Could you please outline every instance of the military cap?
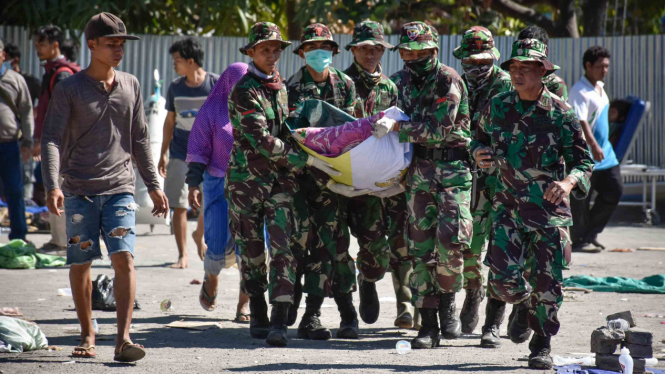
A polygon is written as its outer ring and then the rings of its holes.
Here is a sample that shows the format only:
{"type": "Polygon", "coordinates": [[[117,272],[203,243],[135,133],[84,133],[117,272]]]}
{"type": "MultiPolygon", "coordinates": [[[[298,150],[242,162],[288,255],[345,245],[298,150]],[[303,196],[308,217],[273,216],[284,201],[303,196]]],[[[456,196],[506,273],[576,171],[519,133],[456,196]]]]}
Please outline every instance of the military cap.
{"type": "Polygon", "coordinates": [[[453,50],[453,56],[458,59],[476,59],[480,60],[485,59],[492,59],[499,60],[500,56],[500,53],[494,44],[493,36],[487,28],[480,26],[473,26],[464,33],[462,38],[461,45],[453,50]]]}
{"type": "Polygon", "coordinates": [[[269,22],[259,22],[254,24],[250,30],[249,37],[249,44],[241,48],[240,47],[240,52],[246,56],[248,50],[263,42],[272,41],[277,41],[281,42],[282,50],[293,43],[282,40],[281,30],[276,24],[269,22]]]}
{"type": "Polygon", "coordinates": [[[344,47],[348,52],[353,46],[374,45],[381,45],[388,49],[394,48],[392,45],[385,41],[385,33],[382,25],[377,22],[371,21],[365,21],[356,25],[353,32],[353,38],[351,42],[344,47]]]}
{"type": "Polygon", "coordinates": [[[294,54],[298,54],[300,49],[307,43],[319,41],[327,41],[333,44],[333,54],[341,53],[340,52],[339,44],[333,40],[332,34],[327,26],[319,23],[315,23],[306,27],[303,31],[301,38],[301,43],[298,48],[293,51],[294,54]]]}
{"type": "Polygon", "coordinates": [[[401,29],[400,36],[400,43],[392,49],[394,51],[400,49],[413,50],[436,49],[438,50],[438,33],[434,29],[423,22],[417,21],[419,22],[412,22],[404,24],[401,29]]]}
{"type": "Polygon", "coordinates": [[[512,46],[511,58],[501,64],[501,68],[508,71],[511,63],[513,60],[522,61],[531,61],[540,62],[547,70],[546,76],[551,74],[560,68],[547,60],[548,46],[536,39],[522,39],[514,42],[512,46]]]}

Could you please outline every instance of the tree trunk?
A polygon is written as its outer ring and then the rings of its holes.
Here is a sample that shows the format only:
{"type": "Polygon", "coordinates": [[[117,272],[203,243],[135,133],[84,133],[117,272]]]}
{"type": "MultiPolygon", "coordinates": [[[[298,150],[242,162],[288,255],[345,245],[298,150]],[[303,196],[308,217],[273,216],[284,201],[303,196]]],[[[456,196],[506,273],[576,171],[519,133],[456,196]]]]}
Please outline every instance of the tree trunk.
{"type": "Polygon", "coordinates": [[[559,0],[557,3],[560,13],[559,21],[555,22],[547,18],[533,9],[522,5],[512,0],[492,0],[491,8],[505,15],[522,20],[523,22],[534,24],[546,30],[550,36],[561,37],[571,37],[578,38],[579,34],[577,24],[577,19],[575,13],[575,4],[574,0],[559,0]]]}
{"type": "Polygon", "coordinates": [[[297,4],[297,0],[286,0],[286,11],[288,34],[288,40],[300,40],[303,28],[301,24],[296,21],[297,10],[296,9],[297,4]]]}
{"type": "Polygon", "coordinates": [[[583,14],[583,24],[584,36],[602,36],[605,29],[605,17],[607,10],[608,0],[586,0],[583,4],[582,8],[583,14]]]}
{"type": "Polygon", "coordinates": [[[575,12],[576,9],[575,0],[559,0],[560,18],[558,22],[557,32],[553,36],[564,37],[568,37],[579,38],[579,31],[578,27],[577,18],[575,12]]]}

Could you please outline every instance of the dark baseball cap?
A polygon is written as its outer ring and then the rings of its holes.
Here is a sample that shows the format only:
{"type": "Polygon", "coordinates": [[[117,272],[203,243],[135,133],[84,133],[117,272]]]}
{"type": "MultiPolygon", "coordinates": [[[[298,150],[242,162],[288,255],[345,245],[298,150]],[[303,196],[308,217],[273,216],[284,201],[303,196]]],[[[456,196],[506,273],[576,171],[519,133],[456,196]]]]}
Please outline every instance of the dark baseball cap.
{"type": "Polygon", "coordinates": [[[101,37],[114,38],[112,37],[123,38],[129,40],[139,40],[139,37],[131,35],[127,35],[125,25],[119,17],[107,12],[102,12],[92,17],[86,26],[84,33],[87,40],[95,39],[101,37]]]}

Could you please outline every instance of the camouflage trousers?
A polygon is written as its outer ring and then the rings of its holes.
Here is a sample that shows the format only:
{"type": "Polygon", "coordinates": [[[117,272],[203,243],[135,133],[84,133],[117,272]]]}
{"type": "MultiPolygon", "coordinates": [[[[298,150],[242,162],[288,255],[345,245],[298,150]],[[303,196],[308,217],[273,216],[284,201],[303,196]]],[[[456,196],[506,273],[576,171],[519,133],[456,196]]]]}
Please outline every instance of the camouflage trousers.
{"type": "Polygon", "coordinates": [[[464,262],[463,274],[464,280],[464,289],[478,289],[482,287],[484,282],[481,261],[482,253],[486,250],[489,240],[491,229],[491,216],[492,206],[489,189],[480,187],[483,183],[479,180],[478,184],[479,188],[476,191],[476,196],[475,205],[471,211],[473,219],[473,234],[470,246],[464,248],[463,252],[464,262]]]}
{"type": "Polygon", "coordinates": [[[305,280],[302,292],[312,295],[326,297],[331,297],[355,291],[356,287],[356,272],[355,263],[349,253],[350,237],[345,211],[347,206],[347,200],[327,189],[320,189],[311,177],[306,177],[310,180],[300,180],[301,191],[295,196],[299,200],[294,203],[299,211],[296,215],[307,231],[296,234],[294,244],[297,248],[305,245],[307,249],[303,267],[299,268],[298,272],[304,274],[305,280]],[[307,216],[302,210],[307,207],[307,216]]]}
{"type": "Polygon", "coordinates": [[[417,160],[416,165],[412,164],[409,170],[406,189],[408,212],[408,220],[407,233],[409,253],[414,259],[414,269],[410,278],[410,285],[412,292],[412,303],[418,308],[438,308],[441,293],[452,293],[460,291],[463,284],[463,252],[470,244],[472,232],[472,219],[470,211],[471,174],[465,162],[457,161],[452,163],[417,160]],[[434,179],[424,177],[434,175],[434,179]]]}
{"type": "Polygon", "coordinates": [[[562,285],[563,279],[562,271],[567,268],[570,258],[571,244],[567,227],[549,227],[530,231],[524,228],[520,220],[510,216],[512,211],[508,210],[499,214],[495,213],[493,226],[494,234],[485,262],[489,268],[488,295],[493,298],[514,304],[524,302],[529,309],[528,322],[530,327],[537,334],[543,336],[552,336],[557,334],[560,326],[557,313],[563,301],[562,285]]]}
{"type": "Polygon", "coordinates": [[[406,194],[400,194],[387,198],[382,198],[366,195],[348,199],[348,224],[352,235],[357,238],[359,246],[358,256],[356,262],[362,279],[369,282],[376,282],[383,278],[389,266],[394,270],[404,263],[410,262],[405,235],[405,231],[407,220],[406,194]]]}
{"type": "Polygon", "coordinates": [[[262,296],[268,288],[270,302],[294,302],[294,288],[298,254],[293,253],[291,241],[296,224],[293,213],[293,197],[281,191],[279,185],[275,184],[268,199],[262,200],[244,196],[230,196],[229,211],[231,231],[238,246],[241,258],[241,289],[250,296],[262,296]],[[264,223],[268,231],[270,250],[270,274],[268,283],[264,231],[264,223]],[[248,200],[241,203],[239,200],[248,200]]]}

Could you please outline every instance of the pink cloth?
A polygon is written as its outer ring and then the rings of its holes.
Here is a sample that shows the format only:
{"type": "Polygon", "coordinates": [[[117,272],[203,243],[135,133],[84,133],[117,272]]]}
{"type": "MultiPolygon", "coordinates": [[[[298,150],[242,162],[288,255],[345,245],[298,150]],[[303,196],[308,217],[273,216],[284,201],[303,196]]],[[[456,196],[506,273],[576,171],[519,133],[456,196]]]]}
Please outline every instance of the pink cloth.
{"type": "Polygon", "coordinates": [[[298,140],[307,147],[321,155],[328,157],[336,157],[354,148],[372,135],[373,125],[377,120],[383,118],[385,112],[380,112],[370,117],[363,118],[350,122],[345,123],[339,126],[323,128],[304,128],[295,130],[294,134],[298,140]]]}

